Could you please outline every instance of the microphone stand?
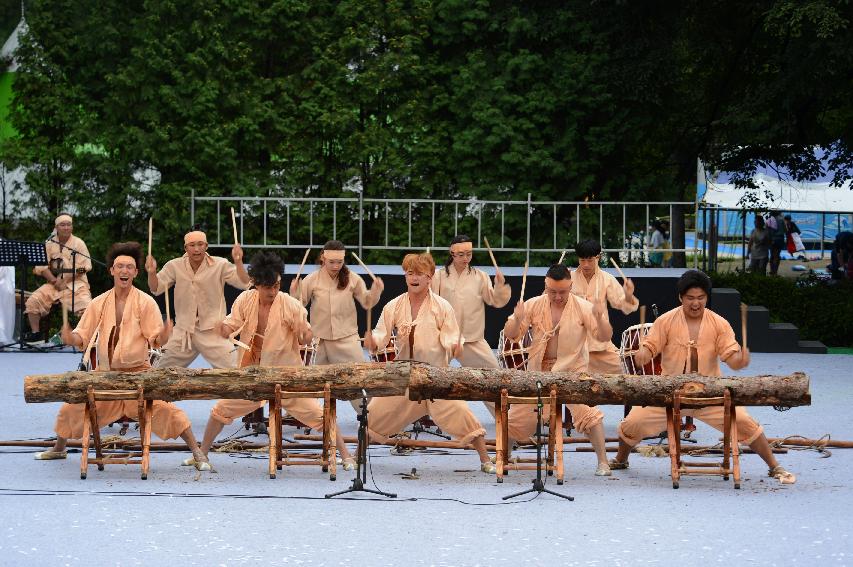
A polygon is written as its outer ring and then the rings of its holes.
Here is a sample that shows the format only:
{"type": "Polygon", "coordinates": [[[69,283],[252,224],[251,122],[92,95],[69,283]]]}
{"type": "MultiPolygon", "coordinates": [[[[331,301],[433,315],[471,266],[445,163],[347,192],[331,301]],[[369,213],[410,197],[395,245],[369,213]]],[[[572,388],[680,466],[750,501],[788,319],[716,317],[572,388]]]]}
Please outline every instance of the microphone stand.
{"type": "Polygon", "coordinates": [[[367,392],[362,388],[361,414],[356,417],[359,422],[357,455],[356,464],[356,475],[350,488],[342,491],[325,495],[326,499],[345,494],[356,492],[365,492],[393,498],[397,498],[396,494],[365,488],[367,468],[368,426],[367,392]]]}
{"type": "Polygon", "coordinates": [[[550,494],[570,501],[574,501],[574,497],[558,493],[546,488],[542,477],[542,419],[543,407],[541,390],[542,384],[537,379],[537,416],[536,439],[537,443],[536,478],[532,481],[533,485],[530,489],[503,497],[502,499],[506,500],[527,494],[533,492],[550,494]]]}

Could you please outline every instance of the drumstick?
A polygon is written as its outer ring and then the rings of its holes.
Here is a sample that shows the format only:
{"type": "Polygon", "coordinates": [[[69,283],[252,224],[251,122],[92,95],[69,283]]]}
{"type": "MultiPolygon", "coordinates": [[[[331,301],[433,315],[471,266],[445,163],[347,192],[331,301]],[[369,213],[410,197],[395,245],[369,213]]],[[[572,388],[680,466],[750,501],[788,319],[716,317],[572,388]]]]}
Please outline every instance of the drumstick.
{"type": "Polygon", "coordinates": [[[557,264],[562,264],[564,259],[567,252],[567,250],[564,250],[561,255],[559,259],[557,264]]]}
{"type": "Polygon", "coordinates": [[[742,329],[742,350],[745,352],[747,348],[747,315],[748,307],[745,303],[741,303],[740,309],[741,307],[742,329]]]}
{"type": "Polygon", "coordinates": [[[367,309],[367,326],[364,339],[364,343],[365,342],[367,337],[369,333],[370,334],[372,330],[372,307],[371,307],[367,309]]]}
{"type": "Polygon", "coordinates": [[[68,316],[65,304],[61,304],[62,318],[62,324],[63,328],[67,327],[68,325],[68,316]]]}
{"type": "Polygon", "coordinates": [[[306,251],[303,257],[302,261],[295,277],[296,281],[300,277],[310,252],[310,248],[305,250],[306,251]]]}
{"type": "Polygon", "coordinates": [[[148,256],[151,256],[152,246],[153,223],[153,218],[151,217],[149,218],[148,229],[148,256]]]}
{"type": "Polygon", "coordinates": [[[524,265],[523,272],[523,276],[520,297],[520,301],[524,301],[525,288],[526,286],[526,281],[528,269],[528,263],[526,260],[524,265]]]}
{"type": "Polygon", "coordinates": [[[354,251],[351,251],[352,256],[356,259],[358,263],[374,281],[377,279],[375,275],[372,272],[363,262],[359,257],[354,251]]]}
{"type": "Polygon", "coordinates": [[[645,319],[646,313],[646,305],[640,305],[639,310],[640,324],[638,338],[638,353],[640,349],[641,351],[644,332],[645,319]]]}
{"type": "Polygon", "coordinates": [[[238,239],[238,235],[236,221],[236,217],[235,212],[233,207],[231,207],[232,225],[234,238],[234,242],[235,244],[239,244],[238,239]]]}
{"type": "Polygon", "coordinates": [[[489,243],[488,239],[484,237],[484,242],[486,246],[491,260],[496,271],[498,270],[498,266],[489,243]]]}
{"type": "Polygon", "coordinates": [[[623,285],[626,280],[627,279],[620,267],[612,256],[610,256],[610,260],[613,265],[622,279],[623,279],[623,285]]]}

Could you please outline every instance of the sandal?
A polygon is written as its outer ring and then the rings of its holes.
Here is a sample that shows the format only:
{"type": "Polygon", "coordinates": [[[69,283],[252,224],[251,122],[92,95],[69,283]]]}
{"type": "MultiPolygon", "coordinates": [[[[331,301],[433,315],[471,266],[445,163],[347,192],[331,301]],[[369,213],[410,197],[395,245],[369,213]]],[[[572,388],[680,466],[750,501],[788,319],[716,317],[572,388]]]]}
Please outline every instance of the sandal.
{"type": "Polygon", "coordinates": [[[608,463],[611,470],[624,470],[629,468],[629,462],[627,461],[622,462],[614,459],[610,459],[608,463]]]}
{"type": "Polygon", "coordinates": [[[38,452],[34,454],[34,460],[58,460],[67,458],[67,451],[52,451],[48,450],[46,451],[38,452]]]}
{"type": "Polygon", "coordinates": [[[496,474],[496,467],[494,463],[488,461],[481,463],[480,470],[487,474],[496,474]]]}
{"type": "Polygon", "coordinates": [[[778,465],[769,470],[768,476],[779,480],[781,484],[794,484],[796,481],[796,476],[788,471],[780,465],[778,465]]]}
{"type": "Polygon", "coordinates": [[[342,467],[344,471],[353,471],[356,467],[356,462],[354,457],[350,457],[342,460],[342,467]]]}
{"type": "Polygon", "coordinates": [[[599,477],[610,476],[612,475],[611,468],[608,463],[600,463],[597,468],[594,474],[599,477]]]}

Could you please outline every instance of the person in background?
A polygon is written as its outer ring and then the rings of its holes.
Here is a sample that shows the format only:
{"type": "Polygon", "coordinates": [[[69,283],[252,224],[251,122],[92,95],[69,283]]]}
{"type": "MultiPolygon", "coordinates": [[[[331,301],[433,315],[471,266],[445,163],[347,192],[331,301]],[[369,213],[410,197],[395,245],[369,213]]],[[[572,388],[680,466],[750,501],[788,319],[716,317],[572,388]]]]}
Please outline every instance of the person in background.
{"type": "Polygon", "coordinates": [[[755,214],[755,227],[750,235],[747,248],[750,260],[749,270],[753,273],[759,273],[765,276],[768,262],[771,239],[769,230],[766,226],[764,218],[759,214],[755,214]]]}
{"type": "Polygon", "coordinates": [[[771,211],[766,223],[770,231],[771,243],[771,251],[769,263],[770,265],[770,275],[777,275],[781,260],[781,252],[786,246],[787,240],[785,222],[780,211],[771,211]]]}
{"type": "Polygon", "coordinates": [[[787,234],[787,250],[792,257],[805,260],[805,247],[802,241],[801,235],[801,231],[792,218],[790,214],[783,216],[787,234]]]}

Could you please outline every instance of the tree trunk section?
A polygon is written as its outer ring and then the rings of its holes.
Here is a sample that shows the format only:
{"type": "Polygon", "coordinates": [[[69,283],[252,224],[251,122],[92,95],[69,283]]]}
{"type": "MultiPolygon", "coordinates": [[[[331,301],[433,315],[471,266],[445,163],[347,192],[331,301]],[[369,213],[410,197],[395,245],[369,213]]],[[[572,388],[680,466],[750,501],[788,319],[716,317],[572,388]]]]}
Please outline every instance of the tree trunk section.
{"type": "Polygon", "coordinates": [[[581,403],[589,405],[640,405],[664,407],[672,404],[674,392],[684,386],[690,395],[711,397],[722,396],[726,388],[730,388],[735,405],[745,406],[781,406],[790,407],[810,405],[809,377],[799,372],[786,376],[716,377],[695,375],[651,376],[612,375],[565,372],[546,372],[460,368],[438,368],[418,365],[413,367],[409,387],[409,395],[412,400],[437,399],[481,400],[499,402],[502,388],[506,388],[510,396],[533,397],[537,395],[537,381],[541,381],[543,398],[549,395],[551,385],[556,384],[558,400],[563,403],[581,403]]]}

